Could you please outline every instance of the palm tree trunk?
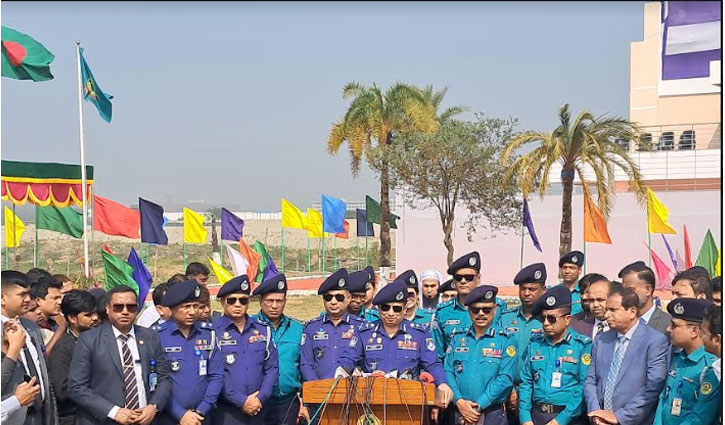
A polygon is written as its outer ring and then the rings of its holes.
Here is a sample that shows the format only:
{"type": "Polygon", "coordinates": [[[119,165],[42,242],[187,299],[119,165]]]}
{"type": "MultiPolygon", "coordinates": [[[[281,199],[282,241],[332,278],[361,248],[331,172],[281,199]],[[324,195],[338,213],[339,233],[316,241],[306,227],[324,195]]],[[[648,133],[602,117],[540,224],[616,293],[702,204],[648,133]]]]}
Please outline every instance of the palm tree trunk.
{"type": "Polygon", "coordinates": [[[562,204],[562,216],[560,230],[560,243],[559,254],[562,256],[571,251],[572,235],[572,197],[573,189],[574,169],[562,169],[561,174],[561,179],[563,187],[562,204]]]}
{"type": "Polygon", "coordinates": [[[388,162],[384,160],[381,167],[380,179],[381,185],[381,214],[380,255],[380,267],[389,267],[391,264],[390,253],[391,249],[390,226],[390,214],[389,191],[389,167],[388,162]]]}

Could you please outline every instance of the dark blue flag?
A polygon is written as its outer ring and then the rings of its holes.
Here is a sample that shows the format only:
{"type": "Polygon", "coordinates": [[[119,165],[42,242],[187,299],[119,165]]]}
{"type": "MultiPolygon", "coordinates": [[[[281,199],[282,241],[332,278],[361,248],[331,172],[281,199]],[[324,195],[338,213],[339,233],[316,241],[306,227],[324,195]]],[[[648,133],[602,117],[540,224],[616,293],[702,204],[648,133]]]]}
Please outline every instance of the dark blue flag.
{"type": "Polygon", "coordinates": [[[141,235],[141,242],[164,245],[168,245],[168,238],[163,228],[164,220],[163,212],[164,213],[163,207],[152,202],[139,198],[140,225],[141,235]]]}
{"type": "Polygon", "coordinates": [[[344,226],[346,211],[346,206],[345,202],[339,199],[322,194],[322,207],[323,227],[323,231],[331,233],[346,233],[344,226]]]}
{"type": "Polygon", "coordinates": [[[366,210],[364,209],[356,209],[357,234],[358,237],[374,236],[374,232],[373,223],[367,223],[366,210]],[[367,224],[367,234],[366,231],[366,222],[367,224]]]}
{"type": "Polygon", "coordinates": [[[272,257],[268,255],[268,264],[263,273],[263,280],[266,280],[276,276],[280,274],[279,270],[277,269],[272,257]]]}
{"type": "Polygon", "coordinates": [[[133,271],[132,276],[134,280],[138,285],[139,289],[138,300],[139,306],[143,306],[144,302],[152,284],[153,279],[150,273],[137,254],[134,248],[132,247],[127,260],[128,264],[133,267],[133,271]]]}
{"type": "Polygon", "coordinates": [[[537,250],[543,253],[543,252],[538,239],[535,231],[533,222],[530,214],[527,201],[524,198],[523,207],[523,225],[527,228],[530,235],[533,243],[537,250]]]}
{"type": "Polygon", "coordinates": [[[244,224],[244,221],[225,208],[221,208],[221,239],[224,240],[239,241],[242,237],[242,232],[244,224]]]}

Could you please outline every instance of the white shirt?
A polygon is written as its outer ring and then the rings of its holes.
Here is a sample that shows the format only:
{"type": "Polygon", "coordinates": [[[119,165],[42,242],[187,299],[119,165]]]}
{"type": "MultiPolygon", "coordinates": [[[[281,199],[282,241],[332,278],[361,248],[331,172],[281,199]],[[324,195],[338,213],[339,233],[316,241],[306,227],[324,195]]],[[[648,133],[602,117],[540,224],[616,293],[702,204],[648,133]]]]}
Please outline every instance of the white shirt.
{"type": "MultiPolygon", "coordinates": [[[[23,328],[25,331],[25,335],[26,341],[25,345],[30,353],[32,361],[38,374],[42,374],[42,371],[39,360],[38,353],[29,332],[23,328]]],[[[27,365],[27,361],[24,350],[21,350],[19,354],[21,362],[27,374],[30,375],[30,371],[27,365]]],[[[45,392],[44,381],[41,376],[37,376],[37,380],[41,390],[41,400],[45,400],[45,392]]],[[[3,315],[0,315],[2,324],[11,319],[3,315]]],[[[18,319],[17,322],[18,326],[22,327],[22,325],[18,319]]]]}
{"type": "Polygon", "coordinates": [[[138,316],[136,320],[136,325],[148,328],[161,318],[161,317],[155,307],[154,301],[149,301],[148,305],[145,308],[138,316]]]}
{"type": "MultiPolygon", "coordinates": [[[[130,350],[132,358],[134,362],[134,370],[136,378],[138,396],[139,408],[146,407],[147,403],[141,363],[135,336],[134,328],[132,327],[128,334],[129,338],[127,344],[130,350]]],[[[119,337],[122,333],[112,325],[113,333],[117,343],[117,347],[121,361],[123,363],[123,354],[122,347],[123,343],[119,337]]],[[[107,415],[107,417],[113,420],[121,406],[114,406],[107,415]]]]}
{"type": "Polygon", "coordinates": [[[595,320],[592,332],[592,338],[593,338],[599,333],[598,329],[599,325],[599,323],[603,323],[603,328],[600,332],[605,332],[609,330],[609,326],[606,321],[598,320],[600,319],[595,318],[595,320]]]}
{"type": "Polygon", "coordinates": [[[19,402],[19,401],[15,395],[13,395],[3,400],[2,401],[0,407],[0,420],[3,424],[7,420],[22,407],[19,402]]]}
{"type": "Polygon", "coordinates": [[[712,364],[712,368],[714,371],[716,375],[718,380],[721,381],[721,358],[717,358],[717,360],[712,364]]]}
{"type": "Polygon", "coordinates": [[[652,307],[646,312],[641,316],[642,321],[643,320],[648,324],[656,308],[657,308],[654,303],[653,303],[652,307]]]}

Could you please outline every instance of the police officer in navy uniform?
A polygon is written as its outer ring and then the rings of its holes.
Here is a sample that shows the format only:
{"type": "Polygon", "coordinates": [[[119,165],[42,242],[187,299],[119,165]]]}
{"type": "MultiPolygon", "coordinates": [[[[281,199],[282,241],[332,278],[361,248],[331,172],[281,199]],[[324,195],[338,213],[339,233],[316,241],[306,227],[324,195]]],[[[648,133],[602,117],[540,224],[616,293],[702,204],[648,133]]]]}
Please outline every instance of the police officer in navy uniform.
{"type": "Polygon", "coordinates": [[[558,263],[562,280],[562,284],[566,286],[572,293],[572,315],[576,315],[584,310],[581,304],[581,291],[578,282],[581,274],[585,259],[585,257],[583,253],[579,251],[571,251],[560,258],[558,263]]]}
{"type": "Polygon", "coordinates": [[[516,368],[516,341],[514,335],[508,331],[498,328],[495,320],[497,307],[496,296],[498,290],[495,286],[483,285],[472,290],[465,299],[470,325],[465,328],[456,329],[451,335],[444,361],[444,368],[449,383],[453,390],[455,407],[446,411],[443,420],[444,424],[482,423],[486,425],[507,425],[507,418],[504,409],[504,403],[513,386],[513,380],[516,368]]]}
{"type": "Polygon", "coordinates": [[[213,410],[223,384],[223,368],[220,354],[216,346],[215,333],[211,324],[197,320],[200,288],[196,280],[188,280],[169,287],[160,304],[171,310],[171,316],[168,321],[152,327],[159,335],[169,366],[172,383],[171,396],[164,409],[159,415],[157,421],[158,425],[207,425],[212,423],[213,410]]]}
{"type": "Polygon", "coordinates": [[[300,341],[303,329],[303,324],[295,319],[283,314],[286,303],[286,295],[288,288],[285,275],[280,274],[263,281],[254,291],[253,296],[260,296],[260,303],[261,311],[254,317],[259,321],[271,327],[273,340],[277,348],[280,367],[278,383],[274,388],[273,393],[265,407],[265,425],[297,425],[300,408],[299,392],[302,386],[299,368],[300,358],[300,341]]]}
{"type": "Polygon", "coordinates": [[[214,423],[219,425],[264,424],[264,406],[272,395],[274,388],[278,381],[278,352],[272,340],[270,327],[247,315],[250,290],[250,282],[246,274],[234,278],[223,285],[216,296],[221,299],[224,315],[215,321],[214,326],[224,365],[224,385],[218,404],[218,410],[214,417],[214,423]]]}
{"type": "Polygon", "coordinates": [[[377,310],[366,307],[367,293],[372,287],[371,279],[374,280],[374,275],[371,276],[371,272],[367,269],[347,274],[348,287],[350,294],[350,301],[347,310],[351,314],[367,321],[373,321],[380,317],[377,310]]]}
{"type": "Polygon", "coordinates": [[[333,378],[338,367],[349,370],[354,364],[344,362],[351,357],[342,355],[350,349],[350,341],[357,335],[358,329],[365,321],[349,313],[347,307],[350,300],[350,294],[348,288],[348,273],[343,267],[324,280],[318,290],[318,294],[322,295],[325,311],[319,317],[312,319],[305,323],[300,343],[301,347],[300,369],[303,382],[308,381],[333,378]]]}
{"type": "Polygon", "coordinates": [[[414,323],[422,325],[427,328],[429,327],[433,319],[434,310],[426,310],[420,307],[419,306],[419,292],[420,290],[418,278],[413,270],[407,270],[395,278],[395,280],[404,282],[407,288],[407,298],[405,318],[414,323]]]}
{"type": "Polygon", "coordinates": [[[544,334],[534,334],[522,357],[521,382],[519,389],[519,412],[521,425],[544,425],[556,423],[560,425],[588,425],[583,397],[583,389],[591,359],[592,339],[569,328],[571,320],[571,292],[564,285],[556,285],[548,290],[535,304],[533,314],[542,317],[544,334]]]}

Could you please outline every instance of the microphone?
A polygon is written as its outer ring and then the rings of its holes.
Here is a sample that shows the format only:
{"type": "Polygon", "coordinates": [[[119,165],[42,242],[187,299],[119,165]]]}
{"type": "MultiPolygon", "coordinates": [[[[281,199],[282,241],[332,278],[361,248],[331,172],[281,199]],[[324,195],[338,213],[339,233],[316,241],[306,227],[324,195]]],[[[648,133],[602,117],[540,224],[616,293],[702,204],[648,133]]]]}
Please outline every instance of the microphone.
{"type": "Polygon", "coordinates": [[[422,372],[419,377],[419,380],[423,382],[430,383],[434,383],[434,379],[432,375],[428,372],[422,372]]]}
{"type": "Polygon", "coordinates": [[[405,369],[402,374],[400,374],[399,378],[402,379],[408,380],[412,380],[413,378],[411,369],[405,369]]]}

